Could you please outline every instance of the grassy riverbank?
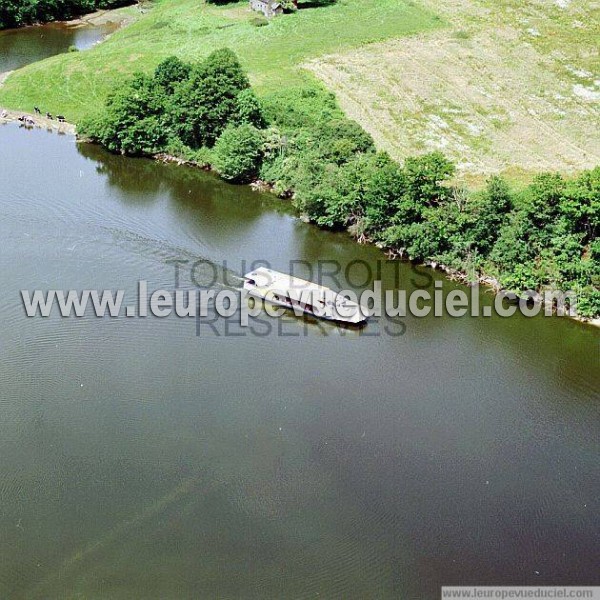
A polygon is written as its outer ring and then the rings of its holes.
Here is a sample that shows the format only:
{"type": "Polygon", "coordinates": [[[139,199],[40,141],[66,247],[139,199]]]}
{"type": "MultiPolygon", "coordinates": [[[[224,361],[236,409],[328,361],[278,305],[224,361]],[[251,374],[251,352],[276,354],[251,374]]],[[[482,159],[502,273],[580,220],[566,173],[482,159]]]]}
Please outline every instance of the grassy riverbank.
{"type": "Polygon", "coordinates": [[[343,110],[373,136],[377,146],[396,158],[442,149],[457,165],[457,179],[469,185],[480,185],[490,173],[502,173],[514,182],[529,182],[535,173],[550,169],[572,174],[600,163],[600,59],[596,41],[600,35],[600,8],[596,2],[532,2],[525,5],[509,0],[472,2],[464,0],[377,0],[344,0],[328,6],[307,8],[257,27],[245,1],[218,6],[199,0],[158,0],[137,21],[102,44],[84,53],[57,56],[14,72],[0,89],[0,106],[28,112],[42,101],[52,113],[65,114],[73,123],[98,111],[109,91],[135,71],[150,72],[162,59],[173,54],[194,63],[219,47],[229,47],[237,53],[259,95],[303,82],[315,75],[335,94],[343,110]]]}
{"type": "Polygon", "coordinates": [[[352,49],[373,42],[410,35],[442,26],[444,22],[430,11],[405,0],[365,0],[341,1],[334,5],[307,9],[273,20],[263,27],[255,27],[246,1],[220,6],[210,5],[198,0],[161,0],[135,23],[112,36],[104,43],[86,52],[65,54],[31,65],[12,74],[0,90],[0,106],[27,111],[41,102],[50,112],[63,114],[71,121],[75,122],[100,110],[108,93],[135,71],[150,72],[163,59],[174,54],[191,61],[200,60],[216,48],[229,47],[237,53],[258,93],[265,93],[302,82],[307,76],[300,67],[303,62],[330,53],[352,49]]]}

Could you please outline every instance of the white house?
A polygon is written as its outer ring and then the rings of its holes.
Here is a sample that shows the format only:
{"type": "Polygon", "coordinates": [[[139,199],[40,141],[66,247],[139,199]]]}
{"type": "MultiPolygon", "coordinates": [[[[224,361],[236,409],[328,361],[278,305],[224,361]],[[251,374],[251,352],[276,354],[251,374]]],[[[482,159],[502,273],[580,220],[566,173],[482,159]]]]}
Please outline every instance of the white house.
{"type": "Polygon", "coordinates": [[[250,5],[251,9],[256,11],[261,12],[267,17],[272,17],[283,13],[283,8],[281,5],[281,3],[275,0],[250,0],[250,5]]]}

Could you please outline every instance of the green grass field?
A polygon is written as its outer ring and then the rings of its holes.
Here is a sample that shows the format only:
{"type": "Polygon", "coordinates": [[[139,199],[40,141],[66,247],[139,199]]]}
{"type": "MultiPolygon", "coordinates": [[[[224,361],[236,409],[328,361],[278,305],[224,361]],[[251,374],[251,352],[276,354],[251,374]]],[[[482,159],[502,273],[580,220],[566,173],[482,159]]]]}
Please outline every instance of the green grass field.
{"type": "Polygon", "coordinates": [[[199,60],[216,48],[229,47],[239,55],[259,93],[263,93],[296,84],[311,75],[301,69],[302,62],[328,54],[341,52],[376,42],[397,38],[433,29],[443,25],[444,21],[424,7],[419,7],[410,0],[340,0],[334,5],[316,8],[306,8],[271,20],[267,26],[257,27],[250,23],[256,13],[250,12],[247,1],[221,6],[206,5],[202,0],[161,0],[156,2],[151,10],[98,46],[84,52],[59,55],[16,71],[8,78],[0,89],[0,106],[31,112],[34,105],[41,105],[51,112],[64,114],[72,123],[101,109],[106,95],[124,78],[136,71],[150,71],[164,58],[174,54],[186,60],[199,60]]]}

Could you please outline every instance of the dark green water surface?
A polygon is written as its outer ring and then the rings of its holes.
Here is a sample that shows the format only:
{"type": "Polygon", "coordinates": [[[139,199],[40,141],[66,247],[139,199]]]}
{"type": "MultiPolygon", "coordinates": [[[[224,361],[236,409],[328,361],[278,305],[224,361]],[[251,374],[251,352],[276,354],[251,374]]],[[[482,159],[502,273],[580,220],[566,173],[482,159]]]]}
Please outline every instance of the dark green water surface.
{"type": "MultiPolygon", "coordinates": [[[[20,297],[20,289],[124,289],[132,299],[139,279],[148,280],[150,289],[174,289],[172,260],[207,261],[195,274],[200,284],[210,284],[212,264],[217,272],[216,288],[237,288],[243,261],[262,259],[285,271],[292,260],[336,260],[345,266],[358,259],[373,267],[385,258],[377,250],[302,223],[277,199],[225,184],[200,171],[108,155],[96,147],[77,146],[71,137],[9,125],[0,127],[0,567],[0,599],[135,599],[248,598],[435,599],[441,585],[599,585],[599,332],[565,318],[408,318],[396,325],[373,321],[360,333],[289,317],[260,328],[265,335],[226,335],[226,321],[218,321],[215,332],[189,318],[26,318],[20,297]]],[[[409,289],[428,280],[401,264],[400,284],[409,289]]],[[[394,267],[383,268],[384,287],[395,288],[394,267]]],[[[358,270],[353,280],[339,282],[361,290],[358,270]]],[[[191,287],[189,271],[182,271],[182,286],[191,287]]],[[[458,287],[445,281],[445,292],[458,287]]]]}
{"type": "Polygon", "coordinates": [[[27,27],[19,29],[0,31],[0,73],[14,70],[26,65],[54,55],[67,52],[71,45],[81,50],[88,49],[118,27],[112,22],[97,26],[89,25],[73,27],[62,23],[50,23],[44,25],[27,27]]]}

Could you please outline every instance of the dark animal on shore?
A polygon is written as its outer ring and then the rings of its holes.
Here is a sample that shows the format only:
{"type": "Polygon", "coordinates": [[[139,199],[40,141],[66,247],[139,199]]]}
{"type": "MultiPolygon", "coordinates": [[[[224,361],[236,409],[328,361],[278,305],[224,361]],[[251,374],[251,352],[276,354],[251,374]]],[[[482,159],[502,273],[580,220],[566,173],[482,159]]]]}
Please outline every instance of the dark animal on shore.
{"type": "Polygon", "coordinates": [[[47,112],[46,114],[46,118],[50,120],[53,120],[53,118],[51,114],[52,113],[47,112]]]}
{"type": "Polygon", "coordinates": [[[19,116],[17,120],[20,122],[25,122],[26,118],[24,115],[20,115],[22,116],[19,116]]]}
{"type": "Polygon", "coordinates": [[[41,112],[40,109],[36,106],[34,106],[34,111],[36,114],[40,114],[41,116],[41,112]]]}
{"type": "Polygon", "coordinates": [[[56,117],[59,122],[65,122],[65,117],[61,115],[57,115],[56,117]]]}

